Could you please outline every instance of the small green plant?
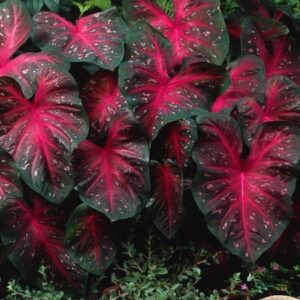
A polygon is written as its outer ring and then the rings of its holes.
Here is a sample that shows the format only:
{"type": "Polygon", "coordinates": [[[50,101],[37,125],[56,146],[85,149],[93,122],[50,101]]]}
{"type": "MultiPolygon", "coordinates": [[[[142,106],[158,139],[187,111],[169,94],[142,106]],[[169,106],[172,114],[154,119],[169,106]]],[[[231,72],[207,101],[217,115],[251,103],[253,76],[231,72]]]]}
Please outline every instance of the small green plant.
{"type": "Polygon", "coordinates": [[[225,300],[234,298],[247,300],[279,293],[286,295],[299,297],[300,285],[299,281],[300,275],[300,266],[296,266],[292,268],[288,268],[281,266],[274,262],[268,268],[258,267],[250,271],[245,268],[239,272],[234,273],[227,278],[224,275],[224,288],[212,287],[207,287],[204,283],[210,280],[207,270],[214,267],[218,268],[220,264],[219,258],[222,252],[212,252],[204,249],[198,248],[191,242],[188,246],[180,247],[170,246],[164,243],[158,238],[150,234],[148,239],[144,242],[144,247],[140,250],[131,240],[123,245],[123,252],[121,258],[122,264],[115,262],[111,278],[112,286],[104,291],[100,299],[105,300],[171,300],[175,299],[184,300],[194,299],[205,300],[225,300]]]}
{"type": "Polygon", "coordinates": [[[64,291],[57,291],[54,286],[52,281],[49,281],[46,274],[46,267],[42,266],[39,268],[39,272],[42,278],[42,285],[40,289],[32,289],[27,286],[23,287],[22,285],[18,283],[14,280],[11,280],[7,285],[7,295],[6,300],[50,300],[48,299],[55,300],[72,300],[72,298],[65,295],[64,291]]]}

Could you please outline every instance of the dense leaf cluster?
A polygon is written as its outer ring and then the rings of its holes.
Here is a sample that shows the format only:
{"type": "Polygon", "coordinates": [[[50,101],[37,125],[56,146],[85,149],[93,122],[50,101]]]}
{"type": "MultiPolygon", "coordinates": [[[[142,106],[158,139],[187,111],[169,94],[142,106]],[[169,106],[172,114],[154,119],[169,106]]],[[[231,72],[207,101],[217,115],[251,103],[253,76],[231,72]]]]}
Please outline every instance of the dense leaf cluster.
{"type": "Polygon", "coordinates": [[[299,225],[299,197],[295,192],[300,154],[300,56],[299,25],[286,9],[278,10],[269,0],[267,6],[258,1],[238,1],[232,6],[220,5],[219,1],[177,0],[169,1],[123,0],[119,7],[110,7],[110,2],[78,4],[80,17],[72,5],[59,6],[59,1],[34,1],[6,0],[0,6],[0,177],[1,249],[26,280],[35,281],[39,276],[38,268],[44,264],[51,280],[60,278],[63,285],[80,294],[84,293],[88,272],[99,276],[112,263],[116,252],[115,225],[148,210],[153,216],[154,225],[168,238],[173,238],[187,213],[185,200],[191,192],[213,235],[231,252],[252,264],[273,244],[278,251],[286,241],[291,248],[290,252],[299,255],[300,244],[299,225]],[[97,11],[85,12],[94,7],[97,11]]]}

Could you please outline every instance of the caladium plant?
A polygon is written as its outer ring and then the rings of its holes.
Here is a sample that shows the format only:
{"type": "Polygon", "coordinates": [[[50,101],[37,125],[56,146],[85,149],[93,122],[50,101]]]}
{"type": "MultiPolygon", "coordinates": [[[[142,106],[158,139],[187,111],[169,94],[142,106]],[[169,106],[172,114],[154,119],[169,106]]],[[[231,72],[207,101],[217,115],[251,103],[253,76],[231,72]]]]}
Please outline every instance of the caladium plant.
{"type": "Polygon", "coordinates": [[[119,226],[132,226],[128,218],[151,216],[151,221],[166,238],[174,238],[181,224],[189,219],[192,196],[200,210],[195,216],[201,218],[202,212],[211,233],[232,253],[253,264],[277,240],[275,249],[284,240],[293,240],[298,246],[299,197],[294,194],[300,153],[300,58],[299,39],[292,21],[282,12],[264,7],[260,1],[240,1],[235,16],[229,16],[229,33],[235,37],[230,48],[227,31],[218,0],[131,0],[111,1],[113,7],[100,11],[96,8],[81,14],[71,3],[70,15],[62,15],[58,0],[25,1],[5,0],[0,7],[0,243],[10,261],[26,280],[38,282],[38,267],[44,264],[55,283],[57,277],[65,287],[84,296],[88,273],[101,276],[113,261],[120,241],[119,226]]]}
{"type": "Polygon", "coordinates": [[[242,24],[241,43],[242,51],[243,55],[248,54],[254,54],[258,56],[263,60],[266,70],[266,75],[268,80],[271,76],[280,75],[286,76],[300,85],[300,62],[299,49],[300,45],[299,34],[291,32],[291,34],[282,36],[267,42],[260,33],[257,27],[249,18],[245,18],[242,24]]]}
{"type": "Polygon", "coordinates": [[[248,141],[252,139],[260,125],[267,122],[278,121],[284,121],[299,126],[300,124],[300,87],[286,77],[282,76],[273,76],[267,82],[265,88],[265,98],[262,105],[252,98],[243,98],[237,105],[245,132],[248,141]]]}
{"type": "Polygon", "coordinates": [[[76,180],[76,188],[79,192],[81,199],[95,209],[103,213],[113,221],[115,220],[128,218],[136,215],[146,201],[149,191],[149,173],[148,169],[149,157],[149,148],[146,139],[143,135],[138,127],[134,117],[128,110],[124,109],[114,116],[114,118],[109,127],[107,135],[104,139],[99,139],[97,144],[87,140],[83,141],[78,147],[74,155],[74,162],[77,175],[76,180]]]}
{"type": "Polygon", "coordinates": [[[200,132],[200,137],[193,151],[193,158],[199,168],[194,182],[193,193],[198,206],[206,217],[209,229],[230,251],[244,257],[248,261],[253,262],[268,248],[277,240],[287,225],[290,217],[292,203],[291,198],[295,188],[297,170],[296,165],[299,160],[300,142],[299,136],[294,128],[284,124],[266,125],[260,128],[252,142],[250,153],[246,158],[242,158],[243,146],[243,139],[235,121],[223,115],[214,115],[197,119],[200,132]]]}
{"type": "Polygon", "coordinates": [[[181,168],[170,160],[168,160],[162,164],[152,161],[153,193],[154,208],[156,211],[154,222],[157,227],[166,237],[170,238],[174,236],[179,226],[182,219],[183,213],[183,176],[181,168]]]}
{"type": "Polygon", "coordinates": [[[231,83],[227,90],[223,93],[215,100],[211,109],[212,112],[217,112],[229,110],[232,110],[239,100],[246,97],[253,97],[258,101],[262,101],[263,94],[265,85],[265,69],[263,63],[257,56],[251,55],[247,55],[242,57],[236,61],[232,62],[228,67],[231,83]]]}
{"type": "Polygon", "coordinates": [[[210,106],[212,95],[218,94],[224,87],[227,83],[227,77],[225,71],[222,67],[201,62],[193,62],[189,64],[185,64],[178,72],[172,67],[172,48],[170,43],[162,36],[143,21],[139,21],[130,30],[126,37],[127,51],[125,62],[121,65],[119,70],[121,91],[125,96],[129,103],[133,108],[135,116],[149,138],[152,139],[156,137],[160,129],[166,124],[180,119],[197,115],[210,106]]]}
{"type": "Polygon", "coordinates": [[[31,192],[27,197],[27,201],[33,202],[30,206],[20,199],[13,199],[8,202],[1,216],[1,221],[2,225],[1,232],[2,241],[8,252],[8,257],[21,273],[24,277],[33,282],[38,278],[38,268],[43,263],[48,269],[51,278],[60,278],[59,284],[78,289],[76,293],[80,293],[84,288],[87,273],[78,267],[68,254],[63,245],[63,238],[64,234],[62,229],[59,225],[62,211],[59,211],[38,196],[31,192]]]}
{"type": "Polygon", "coordinates": [[[58,58],[44,53],[24,53],[15,58],[12,57],[18,49],[26,42],[32,29],[32,20],[27,10],[20,0],[8,0],[0,5],[0,76],[9,76],[15,79],[21,86],[26,96],[32,97],[35,78],[35,74],[40,66],[49,65],[55,63],[62,63],[58,58]]]}
{"type": "Polygon", "coordinates": [[[75,147],[86,137],[88,128],[86,122],[86,117],[79,98],[78,98],[74,80],[69,74],[56,68],[43,68],[36,73],[36,91],[34,97],[31,101],[24,96],[20,87],[14,80],[7,77],[0,78],[0,116],[1,120],[0,131],[0,146],[10,154],[18,164],[23,180],[32,188],[51,202],[60,202],[65,199],[74,185],[70,157],[75,147]]]}
{"type": "Polygon", "coordinates": [[[119,15],[116,8],[112,8],[104,12],[95,13],[81,18],[77,20],[76,25],[74,25],[58,15],[50,12],[41,12],[33,17],[34,24],[33,37],[36,44],[44,50],[50,49],[66,56],[72,62],[86,62],[97,65],[105,69],[113,70],[121,63],[124,53],[124,45],[123,38],[126,33],[127,28],[125,23],[119,15]]]}
{"type": "Polygon", "coordinates": [[[220,2],[217,0],[201,1],[189,0],[172,0],[173,7],[172,16],[169,16],[159,5],[156,0],[123,0],[123,7],[126,17],[130,22],[141,18],[145,20],[164,35],[170,42],[173,48],[172,59],[172,65],[181,64],[184,58],[195,56],[201,57],[203,61],[218,64],[222,64],[228,52],[228,36],[223,18],[220,9],[220,2]]]}

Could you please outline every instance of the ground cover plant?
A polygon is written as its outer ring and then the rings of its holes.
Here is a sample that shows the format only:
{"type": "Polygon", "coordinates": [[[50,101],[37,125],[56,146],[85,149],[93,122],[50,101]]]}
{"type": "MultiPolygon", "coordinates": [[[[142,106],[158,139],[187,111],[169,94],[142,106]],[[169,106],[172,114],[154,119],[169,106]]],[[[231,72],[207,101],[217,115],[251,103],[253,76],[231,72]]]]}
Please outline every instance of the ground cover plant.
{"type": "MultiPolygon", "coordinates": [[[[299,275],[299,266],[294,266],[294,273],[289,271],[300,256],[299,197],[300,117],[300,34],[297,3],[290,6],[281,1],[267,1],[137,0],[109,1],[7,0],[0,3],[0,236],[0,275],[7,284],[12,297],[27,293],[11,279],[17,277],[25,283],[44,287],[44,293],[54,293],[56,288],[62,291],[55,296],[76,298],[113,297],[120,299],[183,299],[189,292],[203,300],[211,292],[217,300],[229,297],[254,297],[278,291],[267,287],[256,293],[260,281],[252,285],[252,294],[238,271],[228,278],[229,285],[221,288],[220,292],[200,286],[201,272],[192,261],[185,262],[182,273],[172,261],[176,276],[166,283],[170,288],[156,295],[143,286],[136,290],[144,273],[165,276],[169,271],[165,265],[154,272],[150,265],[137,268],[141,276],[125,273],[132,260],[138,262],[133,254],[125,253],[122,280],[112,276],[108,281],[102,277],[106,269],[113,273],[117,255],[132,236],[143,236],[149,227],[155,226],[159,234],[179,249],[192,239],[194,253],[226,251],[231,258],[226,264],[242,265],[248,273],[248,281],[261,280],[254,270],[276,258],[291,277],[299,275]],[[102,279],[95,295],[92,287],[102,279]],[[108,283],[119,287],[115,291],[107,287],[108,283]],[[183,281],[181,275],[191,279],[194,283],[183,281]]],[[[6,293],[5,284],[1,293],[6,293]]]]}

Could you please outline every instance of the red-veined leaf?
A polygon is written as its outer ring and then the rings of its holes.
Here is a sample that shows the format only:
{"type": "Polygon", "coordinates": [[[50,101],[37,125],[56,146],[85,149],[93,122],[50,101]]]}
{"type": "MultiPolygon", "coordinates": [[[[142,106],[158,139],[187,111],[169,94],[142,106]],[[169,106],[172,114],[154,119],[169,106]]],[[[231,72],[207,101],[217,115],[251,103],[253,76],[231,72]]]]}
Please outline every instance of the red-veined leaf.
{"type": "Polygon", "coordinates": [[[282,124],[266,124],[260,128],[251,144],[249,156],[245,159],[241,158],[243,148],[242,137],[235,122],[224,115],[214,115],[198,119],[200,132],[200,137],[193,151],[193,159],[199,165],[198,173],[193,184],[193,194],[198,206],[205,216],[210,230],[221,242],[230,251],[248,261],[253,262],[276,241],[286,227],[290,219],[291,209],[291,198],[295,188],[296,178],[296,165],[299,159],[300,141],[299,133],[292,127],[282,124]]]}
{"type": "Polygon", "coordinates": [[[73,186],[73,174],[70,160],[70,156],[74,148],[86,137],[88,128],[85,114],[76,89],[76,83],[69,73],[52,68],[43,68],[36,75],[36,91],[33,99],[29,100],[25,98],[19,85],[12,79],[5,77],[0,78],[0,145],[12,156],[19,166],[22,178],[31,188],[52,202],[61,202],[69,193],[73,186]]]}
{"type": "Polygon", "coordinates": [[[21,1],[17,0],[7,0],[0,5],[0,68],[6,65],[11,57],[21,45],[25,43],[28,38],[29,37],[32,25],[31,18],[26,8],[21,1]]]}
{"type": "Polygon", "coordinates": [[[61,63],[61,60],[52,56],[42,53],[28,53],[12,58],[12,56],[21,45],[24,44],[29,36],[31,29],[31,17],[22,3],[18,0],[8,0],[0,5],[0,76],[8,76],[14,78],[21,86],[24,93],[27,97],[31,97],[33,94],[33,87],[37,70],[37,69],[50,64],[61,63]]]}
{"type": "Polygon", "coordinates": [[[59,285],[65,285],[79,294],[83,294],[86,276],[86,273],[77,267],[66,251],[63,246],[63,232],[58,225],[60,212],[59,214],[58,210],[35,195],[31,194],[30,199],[33,207],[29,207],[23,200],[15,200],[9,201],[2,211],[1,218],[2,227],[1,228],[1,237],[9,259],[21,273],[23,277],[35,284],[39,275],[38,270],[40,266],[44,265],[51,280],[55,279],[55,283],[59,285]]]}
{"type": "Polygon", "coordinates": [[[204,0],[173,0],[174,13],[174,17],[169,17],[156,2],[155,0],[123,0],[123,8],[125,13],[125,17],[130,21],[134,21],[138,19],[144,19],[156,29],[160,31],[170,42],[173,48],[173,65],[180,64],[185,57],[196,56],[203,58],[204,61],[221,65],[227,55],[229,42],[225,24],[220,8],[220,2],[216,0],[202,1],[204,0]]]}
{"type": "Polygon", "coordinates": [[[82,268],[87,271],[100,276],[106,268],[110,265],[115,256],[116,248],[110,236],[110,225],[108,220],[102,215],[96,211],[90,208],[86,204],[82,204],[76,208],[76,209],[70,217],[66,226],[65,244],[72,259],[82,268]]]}
{"type": "Polygon", "coordinates": [[[246,130],[246,137],[247,141],[250,141],[256,133],[258,127],[263,123],[275,121],[283,121],[300,126],[300,88],[294,82],[283,76],[274,76],[269,79],[266,84],[265,97],[264,105],[261,105],[251,98],[242,99],[238,104],[238,110],[241,115],[242,122],[246,130]]]}
{"type": "Polygon", "coordinates": [[[171,123],[170,123],[163,127],[158,136],[153,142],[151,146],[153,153],[155,159],[161,162],[167,159],[174,161],[178,166],[182,168],[187,167],[190,160],[191,152],[192,148],[194,144],[197,139],[197,130],[195,122],[193,119],[184,119],[171,123]]]}
{"type": "Polygon", "coordinates": [[[226,91],[217,98],[214,103],[212,107],[212,112],[217,112],[225,110],[232,109],[237,103],[241,98],[248,97],[254,97],[262,102],[265,82],[265,71],[263,63],[259,58],[253,55],[247,55],[230,64],[228,68],[231,80],[231,83],[226,91]]]}
{"type": "Polygon", "coordinates": [[[158,133],[161,127],[167,123],[202,113],[204,109],[209,107],[212,96],[216,97],[227,81],[226,71],[221,67],[204,63],[192,63],[183,67],[179,72],[175,73],[171,66],[171,49],[168,41],[142,21],[139,21],[132,27],[127,36],[127,47],[128,51],[126,61],[119,67],[121,92],[125,95],[128,101],[134,108],[134,113],[143,130],[147,133],[149,139],[154,139],[158,133]]]}
{"type": "Polygon", "coordinates": [[[242,52],[244,55],[249,54],[256,54],[261,58],[265,65],[267,79],[275,75],[282,75],[288,77],[299,85],[300,83],[300,40],[298,36],[292,33],[272,40],[267,44],[259,32],[257,28],[249,18],[245,18],[242,25],[241,40],[242,52]]]}
{"type": "Polygon", "coordinates": [[[19,178],[19,174],[17,170],[14,162],[10,156],[7,153],[0,149],[0,211],[3,205],[9,200],[14,199],[18,199],[22,197],[22,186],[19,178]]]}
{"type": "Polygon", "coordinates": [[[87,140],[81,143],[75,153],[75,162],[77,173],[77,184],[76,188],[79,192],[81,199],[93,208],[103,213],[113,221],[128,218],[134,216],[144,203],[147,198],[149,189],[149,172],[148,168],[149,158],[149,150],[147,141],[140,131],[132,114],[128,110],[123,110],[116,114],[109,127],[106,138],[100,146],[87,140]]]}
{"type": "Polygon", "coordinates": [[[151,167],[153,181],[152,185],[154,203],[153,204],[155,211],[154,221],[157,228],[168,238],[172,238],[178,230],[183,214],[183,177],[181,168],[168,159],[163,164],[153,161],[151,167]]]}
{"type": "Polygon", "coordinates": [[[64,63],[60,58],[40,52],[41,53],[25,53],[18,56],[11,60],[4,66],[0,69],[0,76],[7,76],[12,78],[16,80],[20,85],[25,96],[28,98],[32,97],[34,92],[36,78],[36,74],[38,74],[38,70],[46,67],[50,67],[51,65],[60,64],[60,66],[64,63]]]}
{"type": "Polygon", "coordinates": [[[113,70],[119,65],[123,58],[124,52],[124,44],[123,39],[127,30],[126,24],[119,15],[115,7],[106,11],[93,14],[78,19],[75,26],[55,13],[47,12],[41,12],[33,18],[34,22],[33,41],[44,50],[49,49],[57,51],[63,54],[72,62],[86,62],[94,64],[106,69],[113,70]]]}
{"type": "Polygon", "coordinates": [[[125,99],[120,93],[118,86],[118,78],[116,74],[112,72],[106,71],[100,71],[92,76],[87,82],[82,89],[80,95],[83,102],[84,107],[89,117],[90,125],[90,136],[97,137],[105,135],[107,132],[107,128],[111,120],[118,110],[125,106],[125,99]]]}

